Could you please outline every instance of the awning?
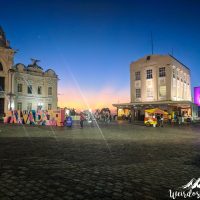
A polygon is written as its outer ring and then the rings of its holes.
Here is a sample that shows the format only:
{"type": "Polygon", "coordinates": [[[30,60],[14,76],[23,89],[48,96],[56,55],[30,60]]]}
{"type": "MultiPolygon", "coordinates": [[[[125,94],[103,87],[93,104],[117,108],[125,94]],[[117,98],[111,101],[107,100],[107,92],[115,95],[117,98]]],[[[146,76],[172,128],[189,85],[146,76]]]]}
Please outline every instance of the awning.
{"type": "Polygon", "coordinates": [[[158,107],[164,105],[174,106],[179,107],[185,108],[189,107],[194,104],[190,101],[156,101],[150,102],[151,101],[147,102],[135,102],[127,103],[111,104],[115,107],[120,108],[126,108],[143,107],[149,107],[154,106],[158,107]]]}
{"type": "Polygon", "coordinates": [[[155,109],[148,109],[144,111],[147,112],[151,114],[155,113],[156,114],[160,114],[167,115],[168,113],[167,112],[162,110],[158,108],[153,108],[155,109]]]}

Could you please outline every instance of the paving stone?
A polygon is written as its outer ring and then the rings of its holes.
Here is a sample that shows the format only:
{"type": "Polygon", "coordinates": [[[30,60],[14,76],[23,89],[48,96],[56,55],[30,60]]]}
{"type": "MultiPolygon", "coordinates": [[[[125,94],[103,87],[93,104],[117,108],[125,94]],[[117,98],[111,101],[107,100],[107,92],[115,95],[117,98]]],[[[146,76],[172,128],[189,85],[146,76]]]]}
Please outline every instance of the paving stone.
{"type": "Polygon", "coordinates": [[[76,195],[76,199],[84,199],[84,196],[82,195],[76,195]]]}
{"type": "MultiPolygon", "coordinates": [[[[200,154],[200,146],[198,146],[200,125],[189,129],[185,128],[171,129],[172,128],[158,129],[148,129],[142,126],[134,127],[128,125],[110,125],[105,127],[101,127],[107,141],[112,152],[113,156],[111,157],[104,141],[99,136],[98,131],[94,128],[88,128],[84,127],[84,130],[75,129],[69,130],[62,129],[56,130],[57,141],[44,129],[37,129],[40,133],[40,137],[30,137],[32,144],[28,143],[26,138],[18,136],[25,132],[19,127],[15,127],[13,135],[17,136],[8,138],[5,130],[0,136],[0,160],[3,166],[0,171],[0,199],[23,200],[29,199],[42,200],[84,199],[107,200],[113,199],[126,200],[155,199],[163,200],[169,198],[169,188],[177,188],[187,183],[192,178],[196,178],[200,177],[199,166],[194,162],[200,154]],[[2,153],[6,148],[7,154],[2,153]]],[[[36,131],[32,134],[38,134],[36,131]]]]}
{"type": "Polygon", "coordinates": [[[12,197],[15,196],[15,193],[14,193],[10,191],[11,192],[7,192],[7,195],[12,197]]]}

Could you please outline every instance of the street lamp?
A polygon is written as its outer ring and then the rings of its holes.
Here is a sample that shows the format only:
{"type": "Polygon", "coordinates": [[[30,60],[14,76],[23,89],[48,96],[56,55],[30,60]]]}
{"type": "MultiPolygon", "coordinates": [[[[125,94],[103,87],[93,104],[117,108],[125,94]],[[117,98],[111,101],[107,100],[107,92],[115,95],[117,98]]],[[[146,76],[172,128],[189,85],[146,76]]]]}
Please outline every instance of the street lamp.
{"type": "Polygon", "coordinates": [[[12,97],[13,97],[16,95],[12,93],[13,89],[12,91],[12,83],[13,75],[15,71],[15,70],[11,68],[11,69],[8,70],[8,74],[10,74],[11,82],[10,92],[7,94],[9,96],[10,106],[10,110],[12,110],[12,104],[11,106],[12,102],[12,97]]]}

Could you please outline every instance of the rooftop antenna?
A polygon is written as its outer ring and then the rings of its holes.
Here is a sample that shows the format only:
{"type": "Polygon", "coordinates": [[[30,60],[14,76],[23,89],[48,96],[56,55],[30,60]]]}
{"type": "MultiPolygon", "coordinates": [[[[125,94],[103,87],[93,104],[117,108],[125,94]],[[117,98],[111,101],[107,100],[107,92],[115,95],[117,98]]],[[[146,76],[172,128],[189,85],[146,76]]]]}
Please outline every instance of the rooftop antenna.
{"type": "Polygon", "coordinates": [[[154,52],[154,51],[153,38],[152,31],[151,34],[151,46],[152,56],[154,52]]]}

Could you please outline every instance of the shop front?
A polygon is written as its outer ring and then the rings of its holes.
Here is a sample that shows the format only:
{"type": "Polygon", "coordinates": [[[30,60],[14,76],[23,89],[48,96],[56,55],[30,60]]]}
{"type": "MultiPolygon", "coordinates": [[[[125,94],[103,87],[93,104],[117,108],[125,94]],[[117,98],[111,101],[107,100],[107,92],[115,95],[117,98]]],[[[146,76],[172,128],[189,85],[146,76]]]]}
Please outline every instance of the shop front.
{"type": "Polygon", "coordinates": [[[197,116],[198,118],[198,106],[195,104],[189,101],[165,101],[161,102],[148,102],[140,103],[138,102],[134,103],[114,104],[112,105],[117,108],[118,119],[122,119],[122,115],[127,116],[127,112],[131,114],[132,121],[144,121],[145,115],[145,110],[150,109],[158,108],[174,116],[181,116],[185,118],[191,118],[191,120],[194,120],[197,116]]]}

